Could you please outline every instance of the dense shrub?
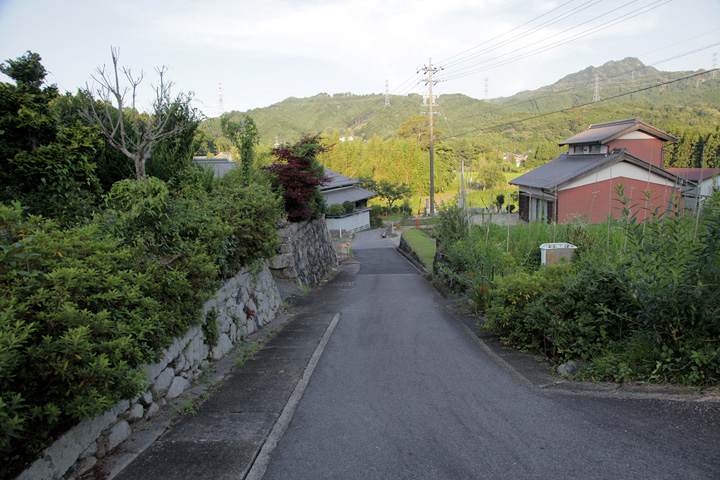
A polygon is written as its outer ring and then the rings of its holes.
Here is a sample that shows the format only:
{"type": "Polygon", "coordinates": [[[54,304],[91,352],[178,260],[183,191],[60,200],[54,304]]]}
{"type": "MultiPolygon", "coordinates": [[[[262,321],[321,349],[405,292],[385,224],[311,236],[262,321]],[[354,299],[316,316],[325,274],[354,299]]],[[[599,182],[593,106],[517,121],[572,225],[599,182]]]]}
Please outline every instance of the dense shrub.
{"type": "MultiPolygon", "coordinates": [[[[3,476],[23,460],[30,460],[57,435],[80,420],[102,412],[122,398],[132,398],[144,389],[144,377],[138,366],[150,361],[176,336],[209,319],[201,316],[201,307],[224,279],[259,260],[273,257],[278,240],[276,230],[283,213],[279,198],[263,185],[242,186],[231,178],[218,182],[210,193],[197,182],[180,182],[172,192],[164,182],[151,178],[118,182],[107,197],[105,211],[83,225],[64,229],[51,220],[24,216],[20,204],[0,205],[0,423],[3,429],[0,451],[6,470],[0,470],[3,476]]],[[[212,333],[212,324],[205,329],[212,333]]]]}
{"type": "Polygon", "coordinates": [[[439,214],[436,220],[434,230],[434,234],[438,241],[444,244],[448,244],[460,240],[468,235],[468,224],[466,215],[464,210],[456,205],[452,205],[447,201],[439,207],[439,214]]]}
{"type": "Polygon", "coordinates": [[[355,210],[355,206],[354,202],[350,201],[344,201],[342,205],[343,208],[345,213],[351,213],[355,210]]]}
{"type": "Polygon", "coordinates": [[[74,229],[61,229],[53,222],[34,217],[23,218],[18,204],[12,207],[0,205],[0,220],[2,227],[2,257],[0,261],[0,282],[2,289],[0,300],[0,416],[4,432],[0,452],[5,459],[38,452],[58,428],[65,428],[80,419],[102,412],[122,398],[128,398],[140,392],[143,386],[142,373],[135,367],[152,356],[155,339],[160,335],[162,318],[160,301],[147,295],[153,279],[135,267],[135,251],[103,231],[97,223],[74,229]]]}
{"type": "Polygon", "coordinates": [[[720,194],[706,201],[700,216],[678,215],[676,210],[647,212],[650,220],[641,223],[630,213],[629,202],[620,191],[618,196],[622,217],[600,225],[574,224],[562,226],[533,223],[510,228],[493,225],[474,227],[471,233],[464,233],[458,211],[440,215],[438,237],[447,238],[442,250],[444,264],[438,273],[474,301],[477,311],[486,315],[485,329],[495,333],[508,345],[541,352],[553,361],[586,360],[579,377],[596,380],[669,382],[697,385],[720,385],[720,203],[720,194]],[[578,246],[571,264],[561,267],[541,267],[539,244],[551,242],[567,242],[578,246]]]}
{"type": "MultiPolygon", "coordinates": [[[[248,266],[258,260],[272,258],[275,254],[275,247],[280,243],[276,233],[280,221],[284,216],[281,198],[272,192],[268,187],[255,183],[243,188],[236,180],[234,171],[222,179],[211,195],[213,213],[223,221],[231,230],[222,251],[225,256],[218,256],[218,261],[221,266],[221,276],[225,278],[233,274],[241,267],[248,266]]],[[[209,242],[212,238],[206,234],[201,237],[209,242]]]]}
{"type": "Polygon", "coordinates": [[[491,291],[487,328],[499,335],[502,340],[517,347],[542,352],[554,360],[575,359],[588,359],[597,354],[610,342],[618,341],[635,326],[628,323],[633,307],[613,265],[585,262],[572,267],[566,266],[553,266],[540,269],[533,273],[520,272],[499,280],[497,288],[491,291]]]}
{"type": "Polygon", "coordinates": [[[329,206],[326,214],[332,216],[340,216],[346,213],[346,211],[341,204],[336,203],[329,206]]]}
{"type": "Polygon", "coordinates": [[[382,207],[379,205],[372,205],[370,212],[370,225],[372,229],[381,228],[383,225],[382,218],[381,218],[383,211],[382,207]]]}

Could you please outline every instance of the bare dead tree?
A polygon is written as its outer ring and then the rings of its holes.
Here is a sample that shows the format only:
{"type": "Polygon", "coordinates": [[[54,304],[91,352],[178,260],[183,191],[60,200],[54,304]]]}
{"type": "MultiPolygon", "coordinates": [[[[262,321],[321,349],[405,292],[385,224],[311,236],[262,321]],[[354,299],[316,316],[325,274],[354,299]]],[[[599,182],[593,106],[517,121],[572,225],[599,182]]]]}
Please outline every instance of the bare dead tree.
{"type": "Polygon", "coordinates": [[[88,84],[83,91],[89,100],[79,113],[90,123],[97,126],[110,145],[117,149],[134,162],[137,180],[144,178],[146,161],[150,158],[151,152],[155,143],[179,134],[187,127],[188,122],[177,122],[168,128],[168,122],[178,108],[180,102],[189,102],[189,97],[180,96],[174,100],[170,96],[174,83],[166,79],[168,68],[164,66],[155,69],[159,77],[159,83],[153,87],[155,94],[152,104],[152,112],[141,114],[136,107],[138,87],[143,79],[143,72],[135,78],[129,68],[118,66],[119,50],[111,47],[112,63],[112,70],[108,72],[105,66],[99,67],[92,76],[94,83],[93,89],[88,84]],[[127,84],[121,85],[121,72],[127,84]],[[125,101],[130,92],[130,104],[125,101]]]}

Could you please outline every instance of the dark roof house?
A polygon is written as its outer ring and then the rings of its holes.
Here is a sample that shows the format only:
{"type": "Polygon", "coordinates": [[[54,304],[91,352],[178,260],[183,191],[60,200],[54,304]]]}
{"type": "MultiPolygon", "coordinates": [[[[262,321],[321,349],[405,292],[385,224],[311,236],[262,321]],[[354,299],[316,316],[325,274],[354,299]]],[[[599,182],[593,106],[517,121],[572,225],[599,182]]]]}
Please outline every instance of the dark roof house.
{"type": "Polygon", "coordinates": [[[369,208],[367,208],[367,202],[371,197],[377,196],[375,192],[357,186],[359,180],[341,174],[325,168],[325,175],[331,180],[320,188],[324,196],[327,206],[335,204],[342,204],[347,201],[353,202],[355,208],[353,212],[337,216],[326,216],[326,221],[330,230],[336,230],[342,232],[355,232],[365,230],[370,228],[370,221],[369,208]]]}
{"type": "Polygon", "coordinates": [[[238,165],[237,163],[226,158],[213,158],[209,159],[206,157],[194,157],[193,161],[197,164],[205,168],[213,170],[214,174],[214,177],[219,178],[223,176],[238,165]]]}
{"type": "Polygon", "coordinates": [[[684,180],[663,168],[663,144],[667,141],[677,141],[674,137],[645,123],[638,117],[624,120],[592,125],[587,130],[558,143],[568,146],[568,151],[554,160],[509,182],[518,186],[520,193],[519,210],[521,219],[525,221],[545,220],[549,222],[566,223],[578,219],[585,219],[593,224],[605,221],[608,215],[620,216],[621,207],[615,189],[619,183],[625,187],[625,197],[635,198],[636,210],[642,219],[651,206],[669,205],[674,195],[679,193],[684,180]],[[652,191],[651,200],[639,201],[647,190],[652,191]]]}
{"type": "Polygon", "coordinates": [[[356,207],[363,207],[367,205],[367,200],[375,196],[376,193],[357,186],[359,180],[346,176],[325,168],[325,176],[331,180],[320,188],[325,197],[327,205],[338,204],[342,204],[346,201],[350,201],[356,204],[356,207]]]}

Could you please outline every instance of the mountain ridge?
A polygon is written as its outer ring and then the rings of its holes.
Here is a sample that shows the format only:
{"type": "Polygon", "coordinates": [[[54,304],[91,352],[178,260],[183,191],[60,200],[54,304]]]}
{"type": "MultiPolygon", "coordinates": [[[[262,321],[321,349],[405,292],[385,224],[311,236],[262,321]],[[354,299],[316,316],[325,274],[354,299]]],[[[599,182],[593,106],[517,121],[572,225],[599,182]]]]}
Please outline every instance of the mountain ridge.
{"type": "MultiPolygon", "coordinates": [[[[645,65],[637,58],[627,57],[621,60],[607,62],[599,67],[591,66],[563,77],[549,85],[486,101],[458,93],[440,95],[436,101],[438,114],[436,123],[448,141],[484,141],[509,151],[526,151],[543,142],[556,141],[579,132],[590,124],[638,116],[664,130],[680,125],[698,125],[709,128],[720,123],[720,80],[714,79],[704,70],[667,72],[645,65]],[[493,130],[493,125],[510,126],[500,132],[493,130]],[[593,96],[600,95],[600,101],[593,103],[593,96]]],[[[301,98],[290,97],[267,107],[253,109],[245,112],[229,112],[230,117],[238,117],[243,113],[253,117],[259,130],[261,145],[296,141],[304,135],[325,133],[369,139],[375,136],[387,138],[393,135],[405,120],[421,113],[422,99],[421,95],[390,96],[390,107],[385,106],[385,94],[356,95],[348,93],[330,95],[321,93],[311,97],[301,98]]],[[[221,140],[218,118],[203,121],[201,128],[209,137],[221,140]]]]}

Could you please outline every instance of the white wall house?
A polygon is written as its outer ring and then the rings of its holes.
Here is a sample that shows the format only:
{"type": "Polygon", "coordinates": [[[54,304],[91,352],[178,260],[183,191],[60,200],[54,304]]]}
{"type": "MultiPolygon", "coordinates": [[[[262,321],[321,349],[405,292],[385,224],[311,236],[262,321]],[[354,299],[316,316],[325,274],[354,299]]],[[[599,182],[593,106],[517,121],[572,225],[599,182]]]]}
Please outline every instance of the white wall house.
{"type": "Polygon", "coordinates": [[[685,208],[694,209],[699,201],[700,205],[713,194],[713,191],[720,190],[720,177],[717,170],[706,168],[670,168],[669,171],[689,182],[688,186],[683,189],[684,204],[685,208]]]}
{"type": "Polygon", "coordinates": [[[326,215],[326,220],[328,227],[331,231],[350,232],[354,233],[370,228],[370,208],[367,207],[367,200],[377,195],[373,192],[357,186],[356,185],[360,180],[351,178],[325,168],[325,174],[331,181],[324,185],[321,189],[328,207],[334,204],[342,204],[348,201],[352,202],[355,207],[354,212],[333,216],[326,215]]]}

